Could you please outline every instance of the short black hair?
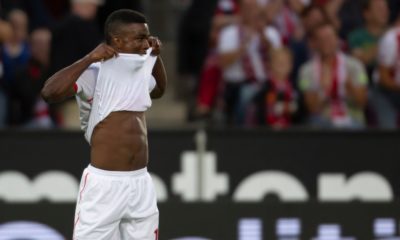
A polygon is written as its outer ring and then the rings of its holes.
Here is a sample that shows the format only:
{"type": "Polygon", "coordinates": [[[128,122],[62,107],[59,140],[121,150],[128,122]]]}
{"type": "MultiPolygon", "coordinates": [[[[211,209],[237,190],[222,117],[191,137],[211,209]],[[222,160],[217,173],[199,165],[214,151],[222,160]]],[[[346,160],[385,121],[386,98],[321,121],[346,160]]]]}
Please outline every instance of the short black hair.
{"type": "Polygon", "coordinates": [[[105,24],[104,31],[106,43],[110,44],[111,40],[111,34],[116,32],[121,25],[129,24],[134,23],[147,23],[147,20],[145,16],[141,13],[140,12],[129,9],[120,9],[111,13],[107,18],[105,24]]]}

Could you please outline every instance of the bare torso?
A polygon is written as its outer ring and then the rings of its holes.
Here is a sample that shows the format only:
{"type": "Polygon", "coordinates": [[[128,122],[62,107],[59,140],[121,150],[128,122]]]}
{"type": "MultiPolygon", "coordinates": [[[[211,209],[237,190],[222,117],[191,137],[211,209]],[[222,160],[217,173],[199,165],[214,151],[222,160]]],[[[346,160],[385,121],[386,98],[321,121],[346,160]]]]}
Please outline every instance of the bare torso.
{"type": "Polygon", "coordinates": [[[96,168],[113,171],[130,171],[140,169],[147,166],[148,158],[148,153],[147,130],[144,112],[139,112],[122,111],[118,112],[113,112],[96,126],[93,132],[91,142],[91,164],[96,168]]]}

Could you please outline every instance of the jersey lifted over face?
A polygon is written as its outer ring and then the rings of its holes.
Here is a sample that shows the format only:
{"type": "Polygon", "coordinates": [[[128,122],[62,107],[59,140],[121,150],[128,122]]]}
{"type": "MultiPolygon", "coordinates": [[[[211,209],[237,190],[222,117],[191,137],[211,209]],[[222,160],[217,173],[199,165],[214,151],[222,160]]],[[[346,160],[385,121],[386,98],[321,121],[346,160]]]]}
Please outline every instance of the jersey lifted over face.
{"type": "Polygon", "coordinates": [[[85,132],[86,139],[90,143],[92,132],[96,125],[107,117],[111,112],[118,111],[128,111],[145,112],[151,105],[150,91],[155,87],[155,81],[152,72],[157,57],[151,55],[152,49],[149,49],[145,55],[130,54],[121,54],[117,57],[103,62],[91,65],[81,76],[77,82],[76,89],[77,93],[76,97],[80,108],[80,115],[82,128],[85,132]]]}

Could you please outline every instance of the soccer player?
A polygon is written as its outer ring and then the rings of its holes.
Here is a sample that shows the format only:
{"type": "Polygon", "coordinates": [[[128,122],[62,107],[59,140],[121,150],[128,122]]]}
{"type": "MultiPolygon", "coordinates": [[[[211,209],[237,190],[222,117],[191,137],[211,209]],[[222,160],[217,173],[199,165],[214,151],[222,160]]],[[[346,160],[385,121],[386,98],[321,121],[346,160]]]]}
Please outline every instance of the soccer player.
{"type": "Polygon", "coordinates": [[[57,102],[76,94],[81,110],[81,119],[87,141],[91,144],[91,163],[83,172],[77,204],[73,239],[78,240],[138,239],[143,240],[158,239],[158,212],[154,187],[146,167],[148,160],[148,148],[145,112],[151,105],[151,98],[160,98],[164,93],[167,83],[165,70],[160,56],[161,44],[157,38],[151,36],[144,16],[136,11],[121,9],[110,14],[105,23],[105,33],[106,43],[102,43],[86,56],[69,66],[57,72],[47,80],[42,90],[42,97],[49,102],[57,102]]]}

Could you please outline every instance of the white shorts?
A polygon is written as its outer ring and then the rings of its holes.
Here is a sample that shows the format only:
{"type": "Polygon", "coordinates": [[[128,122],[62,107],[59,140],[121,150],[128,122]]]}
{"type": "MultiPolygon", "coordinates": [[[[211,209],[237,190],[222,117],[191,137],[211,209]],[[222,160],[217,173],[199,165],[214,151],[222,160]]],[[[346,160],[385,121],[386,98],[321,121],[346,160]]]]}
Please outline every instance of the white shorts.
{"type": "Polygon", "coordinates": [[[90,165],[84,170],[82,178],[76,207],[73,240],[117,240],[121,239],[138,240],[158,240],[158,232],[159,214],[157,206],[156,195],[152,180],[146,168],[134,171],[122,172],[101,170],[90,165]]]}

